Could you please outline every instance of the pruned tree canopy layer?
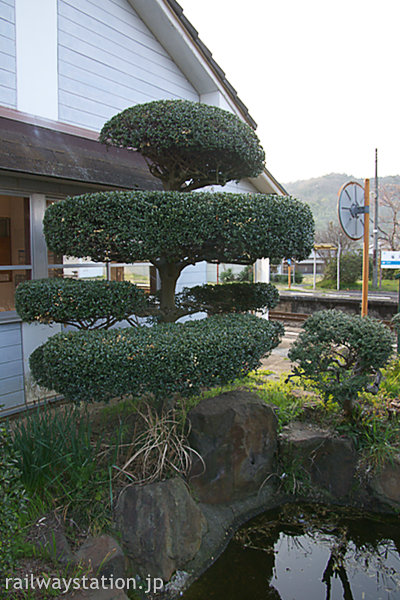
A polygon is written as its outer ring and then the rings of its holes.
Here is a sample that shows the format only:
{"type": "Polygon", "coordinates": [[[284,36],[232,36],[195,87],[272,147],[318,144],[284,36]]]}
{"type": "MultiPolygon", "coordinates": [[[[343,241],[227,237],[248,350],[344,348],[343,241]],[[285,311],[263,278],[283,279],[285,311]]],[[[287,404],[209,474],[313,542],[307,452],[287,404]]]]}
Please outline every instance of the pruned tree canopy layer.
{"type": "Polygon", "coordinates": [[[47,244],[51,250],[57,253],[79,257],[88,257],[96,261],[114,260],[129,263],[140,260],[149,260],[158,267],[166,263],[177,263],[181,268],[202,260],[249,264],[262,257],[278,259],[288,257],[301,260],[307,257],[312,249],[314,228],[311,213],[308,206],[292,198],[254,194],[234,194],[203,192],[193,193],[132,191],[128,192],[102,192],[66,199],[50,206],[46,212],[44,226],[47,244]]]}
{"type": "Polygon", "coordinates": [[[100,141],[113,146],[137,150],[148,160],[151,173],[163,182],[164,189],[171,190],[189,191],[209,185],[225,185],[228,181],[257,176],[263,171],[265,154],[253,129],[233,114],[218,107],[181,100],[160,100],[134,106],[114,116],[104,125],[100,134],[100,141]]]}

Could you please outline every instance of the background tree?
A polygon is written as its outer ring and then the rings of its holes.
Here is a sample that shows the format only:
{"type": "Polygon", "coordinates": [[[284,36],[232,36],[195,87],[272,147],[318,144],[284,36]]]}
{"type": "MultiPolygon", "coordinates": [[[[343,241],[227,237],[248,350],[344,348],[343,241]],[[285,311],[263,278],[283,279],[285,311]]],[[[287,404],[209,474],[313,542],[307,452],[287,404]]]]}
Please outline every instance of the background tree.
{"type": "Polygon", "coordinates": [[[393,183],[380,186],[379,191],[379,200],[380,208],[378,230],[379,228],[379,237],[384,241],[386,249],[395,251],[400,249],[400,184],[393,183]]]}
{"type": "MultiPolygon", "coordinates": [[[[340,260],[340,281],[341,285],[350,285],[356,283],[356,281],[362,277],[363,256],[361,251],[357,252],[351,251],[341,255],[340,260]]],[[[333,257],[326,265],[323,281],[327,281],[331,282],[336,280],[337,274],[337,257],[333,257]]],[[[372,256],[370,259],[370,276],[372,273],[372,256]]]]}
{"type": "Polygon", "coordinates": [[[337,255],[337,250],[340,241],[341,252],[345,254],[350,251],[354,251],[361,246],[360,245],[359,241],[350,239],[343,231],[340,225],[330,221],[325,229],[317,230],[315,234],[315,244],[327,244],[335,247],[336,249],[323,249],[317,250],[317,254],[324,262],[325,267],[332,259],[335,259],[337,255]]]}

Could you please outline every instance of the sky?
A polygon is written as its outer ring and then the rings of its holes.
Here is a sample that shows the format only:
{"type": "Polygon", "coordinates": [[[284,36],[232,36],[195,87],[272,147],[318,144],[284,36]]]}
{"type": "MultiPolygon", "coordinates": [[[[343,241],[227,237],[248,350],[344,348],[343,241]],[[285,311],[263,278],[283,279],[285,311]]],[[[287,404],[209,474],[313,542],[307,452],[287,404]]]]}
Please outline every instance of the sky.
{"type": "Polygon", "coordinates": [[[266,166],[277,179],[283,183],[334,173],[346,173],[358,178],[373,178],[375,171],[375,148],[378,148],[378,176],[400,175],[400,40],[399,36],[400,0],[229,0],[179,0],[185,14],[196,29],[257,123],[257,132],[266,154],[266,166]]]}

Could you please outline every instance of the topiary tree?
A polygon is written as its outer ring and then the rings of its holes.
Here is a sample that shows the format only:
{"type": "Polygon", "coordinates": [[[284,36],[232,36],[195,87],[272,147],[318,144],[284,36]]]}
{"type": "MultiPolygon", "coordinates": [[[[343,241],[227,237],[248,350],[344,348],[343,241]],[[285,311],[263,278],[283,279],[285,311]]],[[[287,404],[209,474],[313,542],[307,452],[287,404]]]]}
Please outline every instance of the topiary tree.
{"type": "MultiPolygon", "coordinates": [[[[159,298],[146,308],[147,312],[168,323],[128,332],[79,332],[55,336],[35,351],[31,358],[32,372],[39,383],[77,399],[102,399],[126,393],[152,392],[159,398],[180,390],[188,393],[205,385],[229,380],[255,367],[261,357],[279,343],[283,327],[248,315],[215,315],[202,324],[171,324],[183,315],[205,309],[212,313],[240,311],[271,306],[277,299],[271,287],[256,287],[240,294],[240,288],[226,301],[210,290],[187,292],[177,300],[175,294],[177,279],[186,266],[200,261],[249,264],[262,257],[303,259],[309,255],[313,244],[313,221],[310,209],[296,199],[271,195],[192,192],[200,187],[259,175],[264,165],[264,153],[253,130],[234,115],[218,108],[185,101],[156,101],[128,109],[117,115],[104,126],[99,139],[106,143],[139,150],[147,160],[151,172],[162,181],[165,191],[100,192],[67,199],[49,206],[43,222],[48,247],[55,253],[101,261],[133,262],[143,260],[151,262],[158,270],[161,282],[159,298]]],[[[80,319],[70,300],[46,312],[45,301],[39,300],[37,313],[42,318],[54,318],[58,310],[80,319]]],[[[112,301],[106,301],[105,311],[111,311],[112,301]]],[[[31,320],[34,312],[28,308],[25,316],[31,320]]],[[[131,310],[140,299],[136,298],[126,310],[131,310]]],[[[94,312],[85,316],[86,321],[94,318],[94,312]]],[[[43,295],[49,293],[43,283],[43,295]]]]}
{"type": "Polygon", "coordinates": [[[297,363],[291,376],[299,376],[315,382],[325,401],[331,399],[341,405],[347,415],[351,416],[359,392],[367,389],[376,393],[380,382],[380,369],[386,365],[392,353],[393,337],[389,329],[382,323],[369,317],[353,316],[337,310],[327,310],[314,313],[304,324],[303,330],[291,347],[288,355],[291,361],[297,363]]]}
{"type": "Polygon", "coordinates": [[[48,246],[53,252],[81,257],[89,257],[95,261],[114,261],[131,263],[139,260],[149,260],[158,270],[161,282],[160,299],[160,316],[163,321],[174,321],[188,311],[175,308],[175,290],[178,277],[186,266],[201,261],[249,264],[262,257],[284,258],[290,256],[300,260],[309,254],[313,241],[313,223],[310,209],[300,202],[291,198],[251,194],[238,194],[203,192],[189,193],[149,191],[145,192],[103,192],[66,199],[47,208],[44,222],[44,229],[48,246]]]}
{"type": "Polygon", "coordinates": [[[246,177],[256,177],[262,171],[264,164],[264,152],[254,131],[234,115],[217,107],[181,100],[162,100],[136,105],[116,115],[103,126],[99,139],[104,143],[123,148],[137,149],[148,161],[151,173],[162,181],[165,190],[189,191],[209,185],[224,185],[231,180],[239,180],[246,177]]]}

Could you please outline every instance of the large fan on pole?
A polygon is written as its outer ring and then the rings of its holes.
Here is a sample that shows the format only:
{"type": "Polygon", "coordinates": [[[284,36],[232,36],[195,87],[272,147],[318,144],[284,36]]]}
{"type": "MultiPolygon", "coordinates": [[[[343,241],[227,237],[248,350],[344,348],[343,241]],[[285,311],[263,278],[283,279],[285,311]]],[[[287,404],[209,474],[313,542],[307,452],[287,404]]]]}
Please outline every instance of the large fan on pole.
{"type": "Polygon", "coordinates": [[[364,200],[364,189],[358,182],[349,182],[342,187],[339,193],[338,208],[338,213],[340,224],[345,234],[350,238],[354,240],[360,239],[363,235],[364,231],[364,217],[365,213],[364,200]]]}
{"type": "Polygon", "coordinates": [[[369,259],[369,179],[365,179],[365,183],[364,187],[356,182],[350,182],[344,185],[339,192],[338,207],[338,213],[340,224],[345,234],[350,238],[356,240],[364,237],[363,252],[363,272],[362,293],[361,312],[362,316],[366,316],[368,311],[368,281],[369,259]]]}

